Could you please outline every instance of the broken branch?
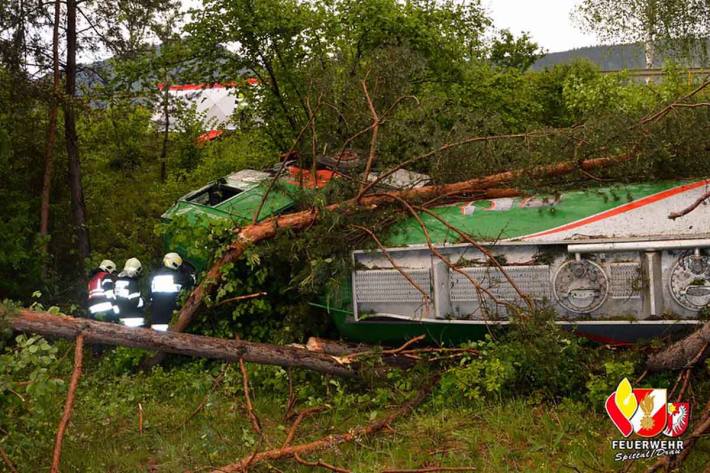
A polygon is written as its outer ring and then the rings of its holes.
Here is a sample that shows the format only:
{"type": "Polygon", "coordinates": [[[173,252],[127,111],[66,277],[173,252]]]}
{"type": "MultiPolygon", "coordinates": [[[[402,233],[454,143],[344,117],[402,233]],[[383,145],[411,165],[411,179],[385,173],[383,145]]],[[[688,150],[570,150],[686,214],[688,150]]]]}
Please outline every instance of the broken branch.
{"type": "Polygon", "coordinates": [[[328,409],[324,406],[318,406],[305,409],[298,414],[291,427],[283,444],[282,443],[282,448],[289,446],[295,436],[297,430],[302,421],[307,417],[326,410],[328,409]]]}
{"type": "Polygon", "coordinates": [[[371,129],[372,129],[369,153],[364,172],[362,185],[356,199],[357,202],[367,189],[367,179],[376,156],[377,140],[379,130],[380,120],[370,96],[368,90],[365,80],[364,79],[361,83],[368,105],[372,119],[371,129]]]}
{"type": "Polygon", "coordinates": [[[643,125],[656,121],[662,118],[669,113],[675,108],[681,106],[688,99],[696,95],[710,85],[710,80],[709,80],[702,83],[692,91],[688,94],[684,96],[658,111],[647,116],[642,119],[639,123],[643,125]]]}
{"type": "Polygon", "coordinates": [[[365,426],[355,428],[341,434],[332,434],[320,439],[302,444],[264,451],[238,461],[238,462],[215,469],[212,473],[223,473],[244,472],[247,466],[266,461],[284,459],[325,449],[333,446],[352,441],[358,438],[370,436],[379,432],[399,418],[408,414],[412,411],[427,398],[438,381],[438,376],[424,384],[415,397],[405,403],[387,416],[365,426]]]}
{"type": "Polygon", "coordinates": [[[223,300],[214,305],[214,307],[220,306],[224,304],[251,299],[268,295],[268,292],[260,292],[244,295],[234,297],[223,300]]]}
{"type": "Polygon", "coordinates": [[[18,473],[18,471],[13,463],[3,448],[0,445],[0,456],[5,464],[8,468],[11,473],[18,473]]]}
{"type": "Polygon", "coordinates": [[[417,222],[422,230],[429,248],[431,252],[449,268],[465,277],[473,286],[477,293],[482,311],[485,310],[484,298],[482,294],[486,295],[498,305],[504,305],[513,308],[512,304],[502,301],[497,298],[486,288],[485,288],[469,274],[461,269],[442,254],[434,245],[427,228],[426,225],[412,205],[400,197],[391,196],[407,209],[417,222]]]}
{"type": "Polygon", "coordinates": [[[495,257],[484,247],[477,242],[467,234],[451,224],[435,213],[430,210],[423,207],[416,207],[416,209],[431,216],[459,235],[463,239],[481,252],[493,266],[497,268],[520,297],[525,301],[529,308],[533,308],[533,304],[529,297],[519,289],[519,288],[503,268],[495,257]]]}
{"type": "Polygon", "coordinates": [[[445,472],[462,472],[475,471],[475,467],[448,467],[441,466],[437,467],[428,467],[413,469],[387,469],[382,471],[381,473],[422,473],[445,472]]]}
{"type": "Polygon", "coordinates": [[[51,469],[51,473],[59,473],[59,467],[61,460],[62,446],[65,433],[72,414],[76,391],[80,378],[83,365],[83,358],[84,336],[81,332],[76,338],[74,361],[74,366],[70,381],[69,387],[62,417],[59,423],[55,439],[51,469]]]}
{"type": "MultiPolygon", "coordinates": [[[[405,356],[411,353],[406,353],[406,349],[410,346],[425,339],[427,335],[420,335],[415,337],[414,337],[406,342],[398,348],[389,350],[385,350],[380,353],[382,355],[396,355],[404,353],[405,356]]],[[[348,364],[359,358],[370,355],[377,354],[379,353],[375,350],[371,350],[367,351],[363,351],[347,354],[344,356],[337,357],[338,361],[344,364],[348,364]]]]}
{"type": "Polygon", "coordinates": [[[329,464],[319,459],[318,461],[314,462],[310,462],[303,459],[297,454],[294,454],[294,459],[299,463],[305,466],[314,467],[321,467],[337,473],[351,473],[351,471],[344,468],[337,467],[329,464]]]}
{"type": "MultiPolygon", "coordinates": [[[[288,157],[282,161],[281,165],[269,183],[252,218],[252,224],[256,224],[259,220],[259,216],[273,187],[285,168],[288,157]]],[[[309,119],[305,125],[303,126],[294,140],[290,148],[286,154],[287,157],[292,154],[306,131],[311,127],[311,124],[315,119],[320,109],[322,93],[318,100],[315,112],[311,113],[309,119]]]]}
{"type": "Polygon", "coordinates": [[[668,215],[668,218],[672,220],[682,217],[688,214],[694,210],[706,201],[710,196],[710,191],[708,191],[699,198],[689,206],[684,209],[680,211],[674,212],[668,215]]]}
{"type": "Polygon", "coordinates": [[[527,139],[534,137],[546,136],[551,134],[561,132],[557,129],[552,130],[501,135],[491,135],[467,137],[459,141],[445,144],[435,149],[404,161],[388,170],[379,174],[377,178],[365,185],[360,194],[364,195],[369,190],[373,188],[382,181],[397,171],[417,162],[430,158],[445,151],[465,145],[480,142],[489,142],[516,139],[527,139]]]}
{"type": "Polygon", "coordinates": [[[243,389],[244,393],[246,410],[253,429],[256,433],[263,437],[263,433],[260,422],[255,412],[251,399],[249,385],[249,378],[244,361],[240,358],[239,363],[240,369],[242,376],[243,389]]]}

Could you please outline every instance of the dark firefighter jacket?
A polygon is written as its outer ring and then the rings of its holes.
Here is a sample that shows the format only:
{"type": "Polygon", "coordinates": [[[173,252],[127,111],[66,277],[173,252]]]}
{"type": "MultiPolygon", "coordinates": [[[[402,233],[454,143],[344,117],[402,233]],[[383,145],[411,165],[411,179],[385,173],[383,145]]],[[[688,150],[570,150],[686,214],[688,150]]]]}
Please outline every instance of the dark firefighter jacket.
{"type": "Polygon", "coordinates": [[[190,290],[194,283],[194,277],[184,269],[182,267],[176,270],[164,267],[152,273],[150,280],[151,284],[151,299],[152,305],[151,314],[151,324],[169,324],[173,312],[177,307],[177,301],[182,290],[190,290]]]}
{"type": "Polygon", "coordinates": [[[139,317],[143,317],[144,307],[144,302],[141,293],[139,281],[138,277],[131,277],[121,272],[115,283],[115,290],[117,311],[120,318],[139,317]]]}

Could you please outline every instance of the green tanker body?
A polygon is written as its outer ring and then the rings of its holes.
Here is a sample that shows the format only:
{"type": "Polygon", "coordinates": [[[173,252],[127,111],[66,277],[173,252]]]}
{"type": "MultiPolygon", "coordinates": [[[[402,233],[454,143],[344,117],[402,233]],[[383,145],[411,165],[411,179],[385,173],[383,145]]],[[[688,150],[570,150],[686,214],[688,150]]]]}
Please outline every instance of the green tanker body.
{"type": "MultiPolygon", "coordinates": [[[[430,209],[434,215],[421,214],[430,242],[416,219],[407,219],[393,227],[385,240],[387,251],[352,249],[352,275],[339,294],[326,294],[321,301],[312,303],[328,311],[344,338],[360,341],[393,343],[422,334],[437,343],[454,343],[483,337],[488,332],[507,325],[513,309],[530,303],[551,308],[558,314],[557,323],[584,336],[604,343],[628,343],[691,328],[696,325],[710,302],[710,206],[702,205],[687,215],[672,220],[668,215],[686,208],[707,192],[710,181],[667,181],[571,191],[548,197],[507,198],[451,204],[430,209]],[[478,245],[469,244],[451,226],[469,235],[478,245]]],[[[200,196],[207,188],[188,194],[164,215],[168,218],[178,213],[205,214],[211,218],[250,219],[263,197],[265,174],[233,196],[214,205],[200,196]]],[[[294,203],[279,191],[269,198],[260,218],[287,211],[294,203]]],[[[229,187],[229,176],[220,182],[229,187]]]]}

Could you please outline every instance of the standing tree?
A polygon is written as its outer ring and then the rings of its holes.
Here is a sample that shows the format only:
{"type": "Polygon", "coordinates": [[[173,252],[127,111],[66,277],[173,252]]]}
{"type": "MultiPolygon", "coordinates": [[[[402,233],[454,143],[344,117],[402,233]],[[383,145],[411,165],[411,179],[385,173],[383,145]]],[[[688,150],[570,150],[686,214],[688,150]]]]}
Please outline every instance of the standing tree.
{"type": "MultiPolygon", "coordinates": [[[[49,230],[49,214],[51,195],[51,187],[54,168],[54,149],[56,138],[58,109],[59,107],[58,103],[61,93],[61,81],[59,51],[59,25],[61,14],[61,5],[60,0],[54,0],[54,6],[52,32],[52,93],[48,121],[47,140],[45,144],[45,163],[42,187],[40,218],[40,236],[45,240],[42,242],[45,255],[47,249],[46,240],[49,230]]],[[[42,271],[45,278],[47,265],[45,260],[42,271]]]]}
{"type": "Polygon", "coordinates": [[[701,47],[704,53],[706,39],[710,31],[710,3],[706,0],[583,0],[576,12],[579,21],[584,29],[596,33],[602,41],[623,42],[641,42],[644,46],[646,68],[652,68],[656,61],[656,50],[663,49],[690,58],[701,47]]]}
{"type": "Polygon", "coordinates": [[[75,228],[79,255],[84,262],[90,255],[90,244],[83,189],[81,178],[81,172],[75,111],[77,64],[76,66],[77,50],[77,0],[67,0],[66,29],[66,52],[64,116],[66,147],[69,164],[69,179],[73,221],[75,228]]]}
{"type": "Polygon", "coordinates": [[[75,112],[76,82],[77,67],[76,60],[78,48],[77,15],[80,14],[86,24],[85,30],[91,33],[85,40],[89,49],[95,49],[100,46],[104,47],[120,58],[129,57],[147,48],[146,39],[152,35],[151,26],[157,23],[153,20],[163,12],[177,9],[177,4],[171,0],[143,0],[108,3],[104,4],[89,2],[80,4],[75,0],[66,0],[66,71],[64,110],[66,147],[68,158],[73,220],[76,230],[79,255],[85,261],[90,255],[91,251],[82,183],[75,112]],[[95,41],[90,41],[92,35],[95,41]]]}

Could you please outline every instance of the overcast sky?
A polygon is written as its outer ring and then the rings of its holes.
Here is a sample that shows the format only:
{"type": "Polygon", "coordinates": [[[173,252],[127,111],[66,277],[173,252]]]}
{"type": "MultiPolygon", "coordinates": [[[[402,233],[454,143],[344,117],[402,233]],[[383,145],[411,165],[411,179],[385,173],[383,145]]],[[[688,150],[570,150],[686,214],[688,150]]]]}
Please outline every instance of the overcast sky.
{"type": "Polygon", "coordinates": [[[482,0],[482,4],[490,14],[496,28],[507,28],[517,35],[524,31],[528,32],[534,41],[549,52],[554,52],[598,44],[597,38],[593,35],[583,33],[577,25],[571,20],[570,15],[580,0],[482,0]]]}

